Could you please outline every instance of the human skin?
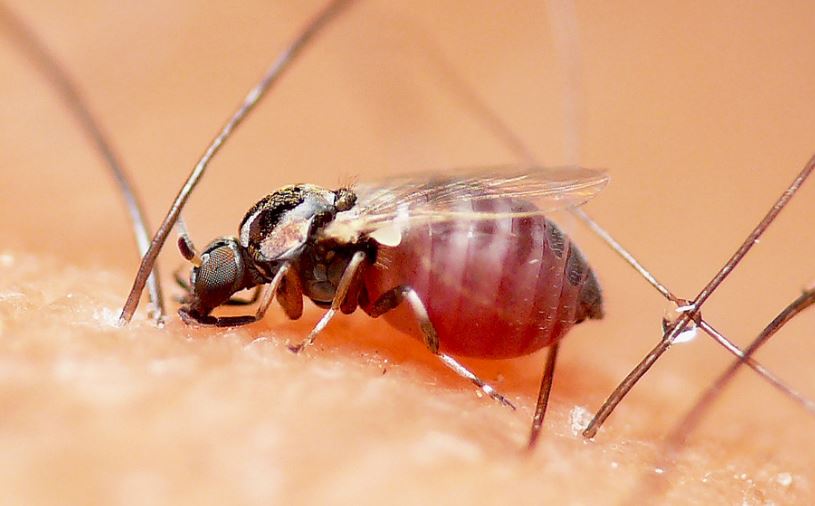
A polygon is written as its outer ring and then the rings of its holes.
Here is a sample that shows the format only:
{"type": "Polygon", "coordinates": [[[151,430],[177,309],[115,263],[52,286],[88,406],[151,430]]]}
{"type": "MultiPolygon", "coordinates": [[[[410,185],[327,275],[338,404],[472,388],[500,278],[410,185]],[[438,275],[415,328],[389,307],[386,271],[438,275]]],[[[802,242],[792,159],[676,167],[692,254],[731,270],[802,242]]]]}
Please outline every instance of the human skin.
{"type": "MultiPolygon", "coordinates": [[[[309,352],[295,357],[284,346],[303,338],[320,313],[312,306],[301,321],[288,323],[278,309],[252,327],[230,330],[195,329],[182,324],[172,310],[165,329],[153,328],[142,309],[124,330],[113,325],[137,265],[124,210],[105,170],[52,91],[11,45],[0,47],[3,119],[0,125],[0,228],[5,239],[0,251],[0,489],[8,503],[390,503],[616,503],[631,497],[644,477],[653,476],[660,441],[731,356],[704,337],[670,350],[588,444],[572,428],[577,406],[593,411],[658,338],[664,302],[600,242],[571,220],[560,221],[586,254],[605,288],[606,319],[579,325],[563,340],[551,404],[539,446],[531,455],[523,452],[545,355],[505,361],[465,361],[520,406],[515,413],[483,397],[433,359],[418,342],[360,314],[335,320],[309,352]]],[[[635,4],[577,4],[583,54],[578,133],[581,165],[609,167],[612,185],[586,208],[677,293],[691,298],[715,272],[812,154],[814,75],[810,62],[812,6],[732,11],[726,3],[705,5],[704,13],[635,4]]],[[[513,161],[516,157],[476,121],[411,41],[418,27],[433,35],[456,68],[547,164],[570,161],[562,102],[563,88],[543,6],[496,12],[489,2],[439,8],[427,1],[391,11],[385,3],[361,2],[322,37],[223,151],[185,213],[197,245],[235,231],[244,212],[262,195],[283,184],[306,181],[322,184],[392,173],[513,161]]],[[[187,172],[226,116],[317,3],[200,10],[181,2],[124,6],[100,3],[55,5],[26,2],[13,6],[46,40],[73,73],[105,125],[143,195],[151,221],[157,224],[187,172]]],[[[745,370],[717,404],[669,474],[665,503],[807,504],[815,500],[815,419],[745,370]]],[[[702,312],[709,321],[743,346],[811,280],[813,188],[808,185],[702,312]]],[[[815,397],[811,368],[813,315],[804,313],[756,357],[803,393],[815,397]]],[[[168,278],[182,260],[170,243],[161,260],[167,294],[179,293],[168,278]]]]}

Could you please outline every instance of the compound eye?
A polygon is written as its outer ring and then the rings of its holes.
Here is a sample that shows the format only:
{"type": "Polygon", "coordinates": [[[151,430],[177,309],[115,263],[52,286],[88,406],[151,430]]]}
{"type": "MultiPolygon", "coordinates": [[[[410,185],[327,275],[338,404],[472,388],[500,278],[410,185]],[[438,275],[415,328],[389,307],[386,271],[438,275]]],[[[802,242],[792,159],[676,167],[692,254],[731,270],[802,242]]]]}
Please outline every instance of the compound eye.
{"type": "Polygon", "coordinates": [[[195,278],[195,291],[203,302],[207,302],[214,307],[227,300],[237,289],[243,273],[243,265],[236,251],[227,245],[222,245],[202,254],[202,264],[197,270],[195,278]]]}

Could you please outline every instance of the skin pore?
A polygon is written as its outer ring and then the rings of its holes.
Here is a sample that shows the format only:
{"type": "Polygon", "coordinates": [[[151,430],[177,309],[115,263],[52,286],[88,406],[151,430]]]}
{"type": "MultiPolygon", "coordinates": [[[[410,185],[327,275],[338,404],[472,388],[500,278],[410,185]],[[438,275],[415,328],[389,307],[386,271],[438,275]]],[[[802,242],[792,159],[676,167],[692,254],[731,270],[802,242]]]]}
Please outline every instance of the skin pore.
{"type": "MultiPolygon", "coordinates": [[[[286,322],[278,309],[250,329],[189,329],[172,314],[166,329],[154,329],[143,314],[126,330],[112,327],[137,264],[121,204],[99,162],[47,86],[9,46],[0,49],[4,106],[14,121],[2,122],[3,193],[0,222],[6,240],[0,253],[0,397],[5,410],[0,432],[5,444],[0,481],[20,502],[275,502],[417,502],[423,499],[483,502],[613,502],[627,497],[643,474],[652,473],[660,440],[731,357],[704,337],[671,350],[614,414],[594,443],[585,443],[571,428],[577,405],[593,412],[620,379],[657,340],[664,304],[634,273],[577,223],[563,222],[599,274],[608,304],[606,320],[577,327],[563,341],[550,410],[539,446],[533,456],[522,456],[544,354],[513,361],[466,362],[520,405],[516,414],[476,395],[472,387],[444,369],[416,342],[363,315],[336,319],[306,356],[293,356],[284,345],[304,337],[320,313],[312,308],[301,322],[286,322]]],[[[578,4],[583,49],[582,163],[612,168],[613,184],[588,209],[679,294],[694,294],[746,234],[811,153],[812,115],[802,114],[812,102],[811,70],[795,67],[812,43],[800,12],[742,12],[733,20],[724,6],[714,7],[701,19],[690,12],[655,12],[634,4],[616,14],[598,5],[578,4]]],[[[301,179],[332,186],[342,177],[493,163],[513,159],[424,69],[425,59],[409,46],[411,22],[439,34],[446,53],[547,162],[565,160],[560,83],[545,31],[546,10],[496,14],[485,1],[461,12],[420,3],[404,12],[362,3],[299,64],[216,161],[186,215],[197,243],[234,231],[245,209],[269,190],[301,179]]],[[[12,6],[37,27],[80,82],[130,168],[155,223],[212,133],[303,18],[316,7],[246,6],[246,11],[186,9],[184,5],[59,7],[25,3],[12,6]]],[[[752,375],[744,371],[695,436],[674,473],[668,502],[807,503],[814,496],[812,447],[815,421],[752,375]]],[[[811,188],[807,188],[705,309],[705,317],[743,346],[811,279],[811,188]]],[[[815,395],[809,366],[811,314],[790,323],[758,358],[810,397],[815,395]]],[[[169,247],[161,259],[166,278],[183,260],[169,247]]]]}

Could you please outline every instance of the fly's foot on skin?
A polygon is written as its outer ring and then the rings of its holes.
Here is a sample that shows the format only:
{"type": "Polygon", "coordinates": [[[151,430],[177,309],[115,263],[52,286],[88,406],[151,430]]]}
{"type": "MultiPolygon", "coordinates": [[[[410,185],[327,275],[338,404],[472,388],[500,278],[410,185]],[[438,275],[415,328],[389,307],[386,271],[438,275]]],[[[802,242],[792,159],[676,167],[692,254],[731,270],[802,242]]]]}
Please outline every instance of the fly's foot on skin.
{"type": "Polygon", "coordinates": [[[516,406],[504,396],[495,390],[492,386],[486,384],[480,389],[485,393],[498,402],[514,411],[516,410],[516,406]]]}
{"type": "Polygon", "coordinates": [[[295,354],[299,354],[301,352],[306,348],[306,343],[304,342],[300,342],[302,343],[294,344],[290,344],[286,346],[289,350],[289,351],[295,354]]]}

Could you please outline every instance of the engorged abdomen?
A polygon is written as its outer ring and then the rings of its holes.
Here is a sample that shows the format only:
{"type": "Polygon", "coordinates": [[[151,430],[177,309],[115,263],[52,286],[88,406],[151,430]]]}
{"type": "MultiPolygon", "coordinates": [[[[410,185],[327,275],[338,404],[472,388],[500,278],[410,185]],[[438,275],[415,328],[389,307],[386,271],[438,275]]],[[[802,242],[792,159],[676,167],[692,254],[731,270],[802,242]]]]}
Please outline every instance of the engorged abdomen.
{"type": "MultiPolygon", "coordinates": [[[[509,358],[528,354],[557,341],[575,324],[589,318],[602,318],[602,299],[596,279],[580,253],[552,222],[540,216],[491,220],[457,220],[413,228],[403,236],[401,244],[394,248],[380,247],[375,265],[366,270],[364,280],[371,302],[395,286],[406,285],[412,287],[423,301],[439,337],[441,351],[460,356],[484,358],[509,358]]],[[[463,203],[461,211],[501,212],[534,210],[533,206],[525,201],[506,199],[463,203]]],[[[384,314],[387,321],[402,331],[421,337],[415,320],[405,308],[384,314]]]]}

